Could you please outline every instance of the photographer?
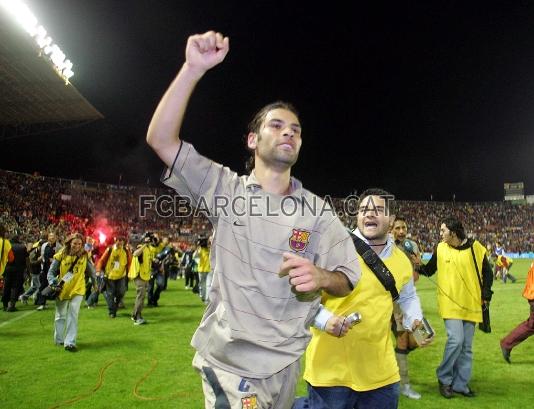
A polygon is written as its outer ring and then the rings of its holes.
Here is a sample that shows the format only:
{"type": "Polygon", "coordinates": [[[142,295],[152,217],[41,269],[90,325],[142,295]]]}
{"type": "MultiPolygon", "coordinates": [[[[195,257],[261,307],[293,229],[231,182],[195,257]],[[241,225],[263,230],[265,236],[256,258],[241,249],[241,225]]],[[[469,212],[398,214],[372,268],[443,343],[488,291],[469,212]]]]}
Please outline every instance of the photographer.
{"type": "Polygon", "coordinates": [[[53,261],[54,256],[62,247],[58,240],[57,236],[55,232],[52,231],[48,233],[47,241],[41,246],[41,269],[39,279],[40,286],[36,296],[35,305],[37,305],[37,310],[41,311],[47,308],[46,305],[46,298],[41,293],[49,284],[47,280],[47,274],[53,261]]]}
{"type": "Polygon", "coordinates": [[[186,290],[193,289],[194,287],[198,287],[198,282],[193,272],[194,262],[193,253],[193,249],[192,245],[188,244],[185,251],[182,256],[180,264],[184,272],[185,279],[185,283],[184,285],[186,290]]]}
{"type": "Polygon", "coordinates": [[[150,232],[146,232],[142,238],[142,242],[133,253],[133,258],[128,277],[133,280],[136,286],[136,297],[134,306],[131,317],[134,322],[134,325],[141,325],[147,323],[142,316],[142,312],[144,305],[144,301],[149,281],[151,277],[152,266],[152,262],[157,252],[157,248],[156,245],[158,241],[156,236],[150,232]]]}
{"type": "Polygon", "coordinates": [[[65,350],[72,352],[77,351],[76,344],[76,340],[78,328],[78,317],[81,303],[85,294],[86,276],[90,276],[95,277],[95,269],[87,253],[83,247],[83,236],[77,232],[68,237],[63,248],[53,256],[53,260],[47,275],[48,281],[51,287],[56,289],[59,293],[56,302],[56,306],[54,328],[54,338],[56,345],[64,345],[65,350]]]}
{"type": "Polygon", "coordinates": [[[163,261],[167,254],[168,253],[163,254],[169,242],[168,238],[164,237],[160,242],[159,238],[154,234],[150,243],[150,245],[154,254],[151,266],[151,276],[148,283],[148,287],[147,291],[148,295],[147,307],[157,307],[161,292],[165,289],[166,280],[165,279],[165,272],[163,269],[163,261]]]}

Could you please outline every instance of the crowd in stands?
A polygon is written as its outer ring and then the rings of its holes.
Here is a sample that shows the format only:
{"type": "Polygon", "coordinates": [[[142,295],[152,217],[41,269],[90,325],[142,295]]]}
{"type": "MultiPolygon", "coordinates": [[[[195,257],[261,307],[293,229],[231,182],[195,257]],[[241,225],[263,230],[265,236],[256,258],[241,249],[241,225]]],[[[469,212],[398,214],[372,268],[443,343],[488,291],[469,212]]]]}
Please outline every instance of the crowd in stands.
{"type": "Polygon", "coordinates": [[[185,244],[194,242],[199,235],[206,236],[211,235],[211,226],[204,215],[181,217],[160,217],[153,208],[146,210],[144,217],[140,217],[139,197],[143,195],[159,196],[172,194],[169,190],[144,187],[109,185],[24,174],[0,170],[0,221],[8,232],[16,232],[29,242],[36,240],[42,231],[53,229],[60,237],[64,237],[69,233],[74,231],[98,238],[99,232],[110,236],[122,235],[136,242],[145,231],[155,231],[185,244]]]}
{"type": "MultiPolygon", "coordinates": [[[[204,214],[175,217],[161,217],[150,207],[141,218],[139,199],[140,195],[173,195],[172,191],[164,188],[158,189],[147,187],[109,185],[24,174],[0,170],[0,221],[8,232],[16,232],[29,242],[36,240],[40,232],[53,227],[60,237],[74,231],[95,237],[99,231],[112,235],[122,235],[135,242],[145,231],[156,231],[186,245],[194,242],[198,236],[209,236],[212,228],[204,214]]],[[[417,240],[425,252],[432,252],[439,241],[439,222],[446,215],[452,215],[462,220],[470,236],[486,244],[501,243],[507,252],[521,253],[534,251],[534,206],[526,204],[517,205],[506,202],[484,202],[478,203],[444,202],[398,201],[398,213],[406,218],[413,238],[417,240]]],[[[348,227],[353,223],[354,218],[343,212],[342,219],[348,227]]],[[[337,210],[343,210],[343,199],[333,199],[337,210]]]]}

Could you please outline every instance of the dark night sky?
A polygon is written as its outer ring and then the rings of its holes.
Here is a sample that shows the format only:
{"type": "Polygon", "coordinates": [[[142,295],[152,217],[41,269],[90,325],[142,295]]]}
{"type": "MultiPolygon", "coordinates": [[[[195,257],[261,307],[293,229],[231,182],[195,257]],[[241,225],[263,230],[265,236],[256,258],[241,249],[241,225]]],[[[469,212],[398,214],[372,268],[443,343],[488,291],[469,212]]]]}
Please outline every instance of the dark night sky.
{"type": "Polygon", "coordinates": [[[253,111],[278,98],[293,102],[300,112],[303,129],[303,149],[293,172],[314,193],[340,196],[371,186],[385,187],[402,199],[451,200],[453,192],[458,200],[502,200],[504,182],[525,181],[526,193],[534,194],[534,173],[531,169],[534,148],[534,4],[528,1],[476,2],[402,2],[402,6],[383,3],[383,7],[334,1],[315,6],[272,1],[50,0],[26,0],[27,4],[74,64],[73,84],[107,118],[80,128],[12,140],[3,144],[8,154],[2,158],[2,168],[58,176],[117,182],[120,173],[125,183],[156,183],[163,166],[145,143],[145,133],[156,104],[183,62],[187,35],[214,29],[231,37],[231,50],[224,63],[209,72],[198,85],[189,106],[181,136],[194,144],[200,152],[241,172],[247,155],[241,140],[253,111]]]}

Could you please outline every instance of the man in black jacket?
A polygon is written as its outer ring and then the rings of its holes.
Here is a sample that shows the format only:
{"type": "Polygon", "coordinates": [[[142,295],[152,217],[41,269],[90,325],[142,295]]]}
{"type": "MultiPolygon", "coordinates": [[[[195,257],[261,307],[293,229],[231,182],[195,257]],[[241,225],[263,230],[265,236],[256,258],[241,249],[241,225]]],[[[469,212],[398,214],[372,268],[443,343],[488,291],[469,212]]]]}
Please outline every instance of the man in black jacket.
{"type": "Polygon", "coordinates": [[[28,252],[25,244],[21,243],[20,237],[16,233],[11,240],[12,249],[14,256],[14,260],[7,263],[4,273],[4,292],[2,298],[3,310],[7,312],[12,312],[17,311],[15,305],[24,281],[24,273],[28,264],[28,252]]]}

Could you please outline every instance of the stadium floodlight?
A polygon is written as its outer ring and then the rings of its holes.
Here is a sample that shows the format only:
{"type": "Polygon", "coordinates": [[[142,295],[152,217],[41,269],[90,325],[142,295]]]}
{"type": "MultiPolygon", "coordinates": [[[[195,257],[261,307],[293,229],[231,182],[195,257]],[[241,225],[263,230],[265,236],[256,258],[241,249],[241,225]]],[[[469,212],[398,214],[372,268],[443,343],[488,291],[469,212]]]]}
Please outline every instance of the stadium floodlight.
{"type": "Polygon", "coordinates": [[[37,25],[37,19],[26,5],[22,1],[14,0],[0,0],[0,3],[13,18],[31,35],[35,32],[35,28],[37,25]]]}
{"type": "Polygon", "coordinates": [[[66,57],[57,44],[55,44],[50,36],[47,36],[47,31],[42,25],[38,25],[38,20],[26,5],[20,0],[0,0],[0,6],[4,8],[9,15],[33,38],[39,48],[39,55],[46,55],[54,66],[55,70],[68,85],[70,79],[74,74],[72,70],[72,64],[69,60],[65,60],[66,57]]]}

